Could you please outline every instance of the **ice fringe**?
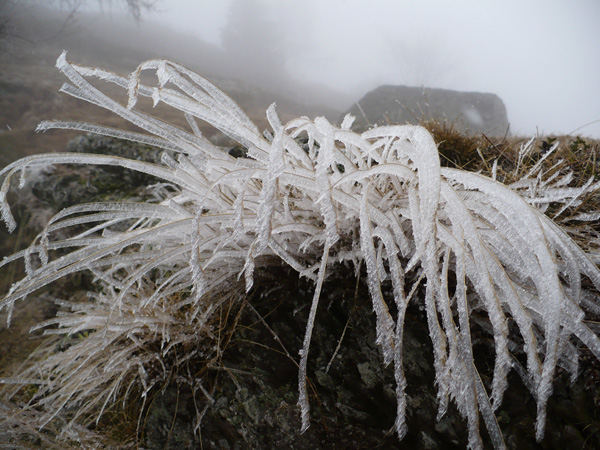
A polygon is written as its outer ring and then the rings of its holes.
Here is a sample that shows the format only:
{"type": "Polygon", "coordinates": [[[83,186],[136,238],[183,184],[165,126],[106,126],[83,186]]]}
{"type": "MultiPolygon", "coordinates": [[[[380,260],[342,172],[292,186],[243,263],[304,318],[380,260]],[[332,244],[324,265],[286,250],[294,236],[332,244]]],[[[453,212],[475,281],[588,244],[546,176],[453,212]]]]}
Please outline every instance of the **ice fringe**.
{"type": "MultiPolygon", "coordinates": [[[[377,127],[360,134],[350,131],[351,116],[338,129],[322,117],[313,121],[303,117],[282,125],[273,106],[266,112],[274,133],[261,133],[243,111],[217,87],[183,66],[164,60],[145,61],[129,78],[70,63],[63,52],[56,64],[69,80],[61,91],[108,109],[145,130],[148,135],[77,122],[42,122],[37,129],[65,128],[104,134],[156,146],[166,151],[161,165],[110,156],[66,153],[30,156],[1,169],[0,205],[2,217],[11,231],[16,225],[5,199],[13,177],[31,167],[53,163],[104,164],[126,167],[161,178],[170,188],[154,187],[157,203],[95,203],[70,207],[56,215],[28,249],[4,260],[0,266],[24,257],[29,272],[0,300],[0,308],[12,311],[14,303],[48,283],[75,272],[90,270],[102,286],[90,303],[60,303],[71,311],[37,326],[48,332],[71,336],[85,331],[88,335],[61,353],[46,355],[35,368],[15,380],[39,379],[40,386],[33,402],[44,411],[42,426],[67,406],[75,406],[72,422],[93,412],[98,419],[106,407],[138,385],[144,395],[158,382],[145,369],[152,364],[162,364],[174,347],[185,342],[212,342],[211,318],[220,305],[244,293],[237,279],[244,275],[246,290],[251,288],[254,274],[277,259],[314,281],[316,286],[300,357],[299,400],[303,432],[310,424],[306,376],[309,348],[322,284],[328,271],[363,261],[376,319],[377,338],[385,364],[393,364],[397,386],[397,432],[400,439],[406,433],[406,383],[402,363],[403,320],[408,301],[423,303],[433,345],[440,418],[452,399],[468,423],[470,449],[483,448],[478,422],[480,413],[495,449],[506,448],[493,411],[501,404],[508,373],[518,363],[508,348],[519,339],[509,334],[508,318],[516,322],[527,364],[518,370],[538,404],[537,439],[542,439],[554,371],[559,364],[577,376],[577,350],[570,337],[575,336],[600,359],[600,339],[582,322],[587,306],[597,308],[597,297],[582,289],[582,275],[600,289],[600,271],[570,237],[540,211],[550,202],[575,203],[582,192],[528,178],[511,188],[477,174],[441,167],[435,143],[425,129],[414,125],[377,127]],[[478,373],[471,345],[470,316],[475,309],[487,312],[495,344],[495,363],[492,386],[485,386],[478,373]],[[133,108],[141,95],[184,112],[190,131],[180,129],[133,108]],[[248,148],[248,158],[234,158],[202,137],[195,119],[203,120],[248,148]],[[87,80],[96,77],[128,90],[127,108],[104,94],[87,80]],[[84,232],[61,239],[56,232],[84,224],[94,225],[84,232]],[[156,70],[158,86],[143,85],[139,74],[145,70],[156,70]],[[391,278],[393,299],[383,296],[381,284],[391,278]],[[423,298],[415,299],[413,287],[425,277],[423,298]],[[160,342],[160,351],[154,354],[143,348],[146,341],[160,342]],[[453,294],[448,291],[449,276],[456,280],[453,294]]],[[[590,182],[583,189],[598,189],[590,182]]]]}

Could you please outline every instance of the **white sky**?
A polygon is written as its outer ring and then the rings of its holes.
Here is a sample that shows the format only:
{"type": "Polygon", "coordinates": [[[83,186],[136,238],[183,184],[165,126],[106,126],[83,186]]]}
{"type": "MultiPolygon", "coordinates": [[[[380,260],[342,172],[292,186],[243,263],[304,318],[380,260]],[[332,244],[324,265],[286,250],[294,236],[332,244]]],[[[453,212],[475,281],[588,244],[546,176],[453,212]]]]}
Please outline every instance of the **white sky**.
{"type": "MultiPolygon", "coordinates": [[[[593,121],[600,120],[600,0],[262,0],[268,14],[285,32],[285,42],[291,54],[287,68],[295,77],[319,82],[356,95],[356,99],[381,84],[407,84],[496,93],[506,104],[513,132],[518,134],[551,133],[568,133],[593,121]]],[[[231,0],[164,0],[158,5],[161,11],[145,17],[174,24],[182,31],[188,31],[207,41],[219,43],[222,28],[226,23],[231,0]]],[[[600,122],[581,128],[579,133],[600,138],[600,122]]]]}

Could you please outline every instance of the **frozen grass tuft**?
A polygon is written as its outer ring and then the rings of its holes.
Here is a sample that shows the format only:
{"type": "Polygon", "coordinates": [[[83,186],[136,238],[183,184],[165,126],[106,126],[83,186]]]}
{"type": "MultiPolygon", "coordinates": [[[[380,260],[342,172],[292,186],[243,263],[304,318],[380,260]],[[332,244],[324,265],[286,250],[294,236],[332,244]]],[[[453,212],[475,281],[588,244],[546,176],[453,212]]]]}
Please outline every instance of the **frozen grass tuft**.
{"type": "Polygon", "coordinates": [[[64,128],[104,134],[156,146],[165,150],[161,164],[103,155],[61,153],[28,157],[1,169],[0,205],[3,219],[11,231],[16,225],[5,197],[13,179],[31,168],[60,163],[117,165],[158,177],[164,182],[148,187],[155,201],[92,203],[72,206],[56,214],[26,250],[4,260],[2,266],[22,257],[28,273],[0,300],[0,308],[12,312],[15,302],[59,278],[81,271],[91,271],[98,287],[86,303],[59,302],[62,309],[59,316],[39,325],[48,334],[78,337],[65,351],[38,356],[36,364],[7,383],[14,384],[13,395],[23,383],[38,386],[26,409],[35,409],[41,428],[66,413],[71,427],[100,420],[107,408],[135,393],[142,399],[194,354],[179,351],[193,348],[207,362],[219,351],[219,314],[252,288],[255,276],[275,264],[286,264],[314,283],[315,289],[299,361],[299,406],[303,432],[310,426],[310,404],[306,388],[307,364],[321,288],[331,271],[345,267],[358,274],[363,266],[376,318],[375,327],[384,365],[394,365],[397,400],[396,432],[401,440],[406,431],[406,383],[402,362],[403,319],[409,301],[424,306],[434,353],[439,419],[453,401],[468,424],[470,449],[483,448],[478,421],[481,416],[495,449],[505,447],[495,414],[507,387],[507,375],[514,367],[537,402],[536,438],[542,440],[554,372],[559,365],[577,377],[578,340],[600,358],[600,340],[583,322],[587,310],[598,311],[597,294],[583,286],[600,288],[600,270],[563,230],[542,212],[555,207],[557,216],[600,187],[593,179],[579,188],[568,188],[563,178],[544,177],[540,166],[532,167],[509,186],[480,174],[441,166],[437,146],[428,131],[418,126],[383,126],[358,134],[350,130],[353,118],[348,116],[338,128],[322,117],[313,120],[303,117],[281,124],[273,104],[266,112],[271,130],[262,134],[241,109],[212,83],[182,66],[165,60],[146,61],[128,79],[104,70],[71,64],[63,53],[56,64],[69,80],[61,91],[110,110],[146,131],[135,133],[78,122],[42,122],[38,129],[64,128]],[[496,352],[492,383],[487,387],[480,378],[473,354],[470,329],[474,310],[486,313],[496,352]],[[181,129],[134,109],[140,95],[183,112],[190,129],[181,129]],[[234,158],[201,136],[196,120],[206,122],[247,148],[247,158],[234,158]],[[89,82],[98,78],[127,90],[127,107],[108,97],[89,82]],[[141,71],[155,71],[159,82],[154,86],[140,82],[141,71]],[[511,351],[518,342],[526,357],[523,367],[511,351]],[[381,285],[391,281],[393,297],[385,298],[381,285]],[[420,282],[422,295],[411,295],[420,282]]]}

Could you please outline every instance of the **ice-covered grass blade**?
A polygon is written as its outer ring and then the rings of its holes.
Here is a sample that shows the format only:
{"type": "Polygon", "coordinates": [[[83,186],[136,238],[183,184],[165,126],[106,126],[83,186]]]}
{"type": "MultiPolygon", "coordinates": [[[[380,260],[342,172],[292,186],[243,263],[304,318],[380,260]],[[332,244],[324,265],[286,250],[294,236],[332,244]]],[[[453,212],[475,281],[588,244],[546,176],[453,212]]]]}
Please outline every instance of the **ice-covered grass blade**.
{"type": "Polygon", "coordinates": [[[506,447],[494,413],[502,401],[509,372],[515,365],[538,404],[537,438],[543,438],[547,402],[558,363],[577,373],[577,351],[570,338],[576,337],[600,358],[600,340],[584,322],[587,310],[600,311],[590,287],[600,288],[600,272],[595,262],[543,211],[552,203],[561,214],[600,186],[592,180],[577,189],[568,187],[568,175],[544,181],[541,175],[545,158],[528,172],[523,166],[532,142],[523,146],[515,172],[526,175],[508,187],[496,181],[498,166],[495,162],[492,178],[458,169],[442,168],[434,140],[424,128],[412,125],[377,127],[360,134],[350,130],[351,116],[338,128],[324,118],[301,118],[282,124],[273,105],[266,113],[272,130],[263,134],[231,99],[209,81],[178,64],[157,59],[142,63],[130,77],[123,77],[104,70],[72,64],[63,53],[56,64],[69,80],[61,91],[107,109],[145,130],[139,134],[81,122],[49,121],[40,124],[39,131],[57,128],[95,132],[165,149],[161,162],[149,163],[115,156],[61,153],[27,157],[0,170],[0,211],[10,231],[17,227],[6,199],[14,177],[32,168],[52,164],[93,164],[118,166],[154,176],[162,182],[147,188],[152,200],[147,203],[128,201],[74,205],[56,214],[27,249],[3,260],[2,266],[23,258],[28,273],[0,299],[0,309],[11,311],[15,302],[58,279],[83,270],[92,273],[97,287],[88,303],[58,300],[61,314],[37,326],[48,334],[76,339],[66,351],[38,354],[35,365],[7,381],[12,394],[33,379],[40,386],[29,405],[41,414],[39,423],[47,426],[66,417],[73,423],[92,424],[116,402],[134,392],[143,399],[195,354],[179,355],[181,349],[209,349],[197,358],[206,362],[221,351],[218,326],[221,308],[231,309],[272,265],[287,265],[316,284],[299,360],[298,386],[302,433],[310,424],[307,384],[310,341],[320,314],[319,300],[330,273],[353,267],[369,288],[382,364],[393,366],[398,404],[395,426],[400,440],[407,431],[406,377],[403,364],[404,322],[411,303],[424,307],[433,348],[439,418],[453,401],[468,424],[468,447],[483,448],[479,425],[481,417],[495,448],[506,447]],[[495,360],[490,387],[484,384],[473,354],[472,328],[492,334],[495,360]],[[203,121],[245,146],[248,156],[237,160],[202,137],[197,121],[203,121]],[[135,108],[140,95],[178,110],[190,129],[180,129],[135,108]],[[89,82],[95,77],[122,88],[127,102],[115,101],[89,82]],[[520,341],[527,367],[518,364],[510,350],[520,341]],[[157,85],[144,84],[140,74],[150,70],[157,75],[157,85]],[[486,328],[472,317],[474,310],[486,317],[486,328]],[[391,284],[392,295],[385,295],[383,284],[391,284]]]}

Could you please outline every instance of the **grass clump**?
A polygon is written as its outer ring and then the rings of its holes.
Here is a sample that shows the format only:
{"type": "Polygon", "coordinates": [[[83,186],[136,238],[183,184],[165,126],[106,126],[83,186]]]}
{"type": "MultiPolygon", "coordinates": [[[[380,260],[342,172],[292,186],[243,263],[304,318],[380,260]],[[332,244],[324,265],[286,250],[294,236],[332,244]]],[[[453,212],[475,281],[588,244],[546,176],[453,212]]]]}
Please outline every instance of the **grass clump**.
{"type": "Polygon", "coordinates": [[[490,144],[482,134],[471,134],[459,131],[454,123],[448,122],[447,120],[441,121],[431,119],[422,121],[421,125],[429,131],[436,142],[440,156],[441,165],[459,168],[475,171],[482,164],[481,149],[489,148],[490,144]]]}
{"type": "MultiPolygon", "coordinates": [[[[47,334],[75,337],[66,349],[36,356],[37,364],[5,382],[17,386],[10,392],[14,397],[24,383],[39,386],[22,411],[35,412],[36,425],[43,428],[64,420],[64,430],[88,429],[116,404],[135,397],[144,401],[152,391],[170,380],[191,357],[209,363],[217,360],[232,322],[223,321],[262,275],[273,267],[288,266],[310,281],[314,288],[298,363],[298,403],[302,433],[311,425],[306,367],[322,288],[333,272],[346,271],[365,278],[375,316],[376,341],[382,353],[382,364],[393,366],[397,401],[395,429],[401,440],[407,431],[406,379],[403,366],[404,324],[408,303],[418,303],[426,312],[426,323],[433,346],[439,418],[443,417],[452,401],[468,424],[468,447],[481,449],[480,417],[495,448],[506,447],[494,412],[502,402],[510,370],[516,370],[537,402],[536,438],[543,439],[547,406],[557,365],[577,377],[578,340],[600,358],[600,339],[585,324],[586,314],[598,312],[597,290],[600,286],[600,271],[595,263],[558,224],[543,213],[553,209],[557,219],[599,187],[593,180],[579,187],[567,187],[569,179],[542,164],[551,154],[544,155],[530,168],[522,164],[531,155],[533,141],[523,144],[511,172],[492,161],[489,176],[466,170],[481,153],[474,141],[445,133],[446,158],[462,168],[442,166],[435,141],[425,128],[418,126],[380,126],[359,134],[351,131],[353,117],[347,116],[338,128],[321,117],[313,120],[303,117],[282,124],[273,105],[266,111],[271,130],[262,133],[234,102],[210,82],[182,66],[165,60],[146,61],[128,79],[104,70],[71,64],[63,53],[56,64],[69,80],[61,91],[110,110],[146,131],[139,134],[80,122],[43,122],[38,129],[62,128],[88,131],[131,140],[164,149],[161,162],[140,161],[111,155],[61,153],[28,157],[1,169],[0,201],[2,216],[10,230],[17,227],[5,198],[13,177],[39,165],[63,163],[119,166],[161,179],[149,188],[149,201],[96,202],[70,206],[55,215],[27,249],[7,258],[2,265],[22,258],[27,275],[13,286],[0,301],[9,318],[16,302],[55,280],[80,271],[90,271],[97,286],[85,303],[60,300],[61,314],[37,326],[47,334]],[[494,348],[493,377],[488,385],[483,384],[473,352],[471,328],[475,319],[484,320],[494,348]],[[184,131],[134,108],[139,96],[179,109],[189,125],[184,131]],[[203,137],[196,120],[206,122],[242,145],[246,157],[235,158],[203,137]],[[127,107],[91,85],[90,79],[99,79],[127,90],[127,107]],[[157,85],[142,83],[140,73],[149,70],[157,74],[157,85]],[[515,347],[524,355],[521,361],[513,354],[515,347]]],[[[199,374],[189,380],[203,393],[208,408],[213,400],[199,374]]],[[[12,417],[4,422],[15,436],[22,431],[12,417]]],[[[205,409],[197,408],[197,428],[205,409]]]]}

